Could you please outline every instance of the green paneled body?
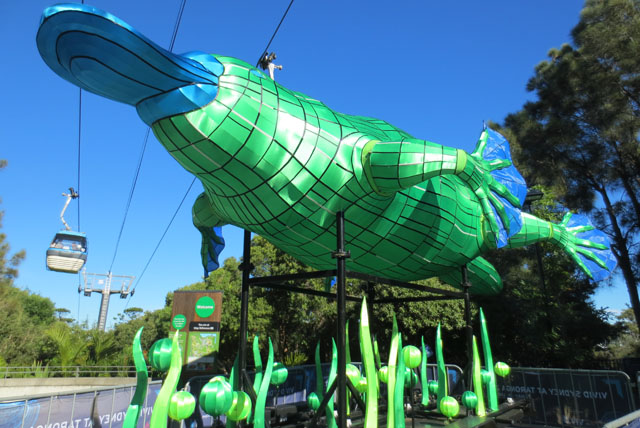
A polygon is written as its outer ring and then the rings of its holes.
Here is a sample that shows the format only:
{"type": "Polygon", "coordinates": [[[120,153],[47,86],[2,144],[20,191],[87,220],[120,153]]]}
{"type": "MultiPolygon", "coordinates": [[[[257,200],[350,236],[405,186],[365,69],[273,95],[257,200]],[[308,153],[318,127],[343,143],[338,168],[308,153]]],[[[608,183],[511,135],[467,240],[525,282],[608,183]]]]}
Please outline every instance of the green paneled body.
{"type": "Polygon", "coordinates": [[[259,70],[241,60],[198,52],[177,55],[160,47],[117,18],[93,7],[76,4],[64,4],[45,9],[37,36],[38,50],[47,64],[62,77],[86,90],[133,106],[173,157],[203,183],[205,191],[194,203],[193,220],[203,236],[202,256],[206,271],[216,268],[222,240],[215,228],[229,223],[259,234],[284,251],[316,269],[332,269],[336,265],[330,254],[336,246],[335,215],[344,210],[346,247],[351,253],[348,269],[404,281],[437,276],[453,285],[460,285],[460,266],[467,264],[474,294],[496,294],[502,287],[497,271],[479,256],[486,249],[507,245],[516,246],[549,238],[563,247],[577,260],[585,255],[591,265],[582,264],[589,276],[594,267],[609,267],[587,248],[601,250],[606,246],[575,237],[586,228],[572,230],[568,222],[552,226],[535,218],[521,216],[519,209],[527,191],[523,179],[511,165],[506,139],[489,129],[483,131],[473,154],[415,138],[384,121],[338,113],[317,100],[281,86],[259,70]]]}
{"type": "MultiPolygon", "coordinates": [[[[243,61],[218,56],[226,71],[220,78],[218,95],[212,103],[199,110],[161,120],[152,125],[155,135],[179,163],[202,181],[207,195],[196,204],[199,219],[206,226],[233,224],[263,236],[275,245],[307,264],[320,269],[333,269],[336,262],[329,256],[335,245],[335,216],[337,211],[346,210],[346,240],[352,256],[349,262],[350,269],[405,280],[411,280],[434,276],[447,269],[454,269],[478,256],[482,243],[481,225],[482,211],[479,204],[468,204],[476,196],[456,175],[438,175],[420,184],[386,196],[376,193],[365,176],[361,161],[363,148],[371,141],[401,141],[411,136],[383,121],[337,113],[307,96],[285,89],[243,61]]],[[[451,150],[451,163],[455,166],[455,150],[451,150]]]]}

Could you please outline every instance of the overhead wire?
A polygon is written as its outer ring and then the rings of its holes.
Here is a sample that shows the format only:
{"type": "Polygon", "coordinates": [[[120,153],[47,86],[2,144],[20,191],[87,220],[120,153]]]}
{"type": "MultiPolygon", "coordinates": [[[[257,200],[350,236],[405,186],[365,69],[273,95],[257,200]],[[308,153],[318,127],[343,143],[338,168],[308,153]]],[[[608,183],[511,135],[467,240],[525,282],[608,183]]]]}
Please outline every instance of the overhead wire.
{"type": "MultiPolygon", "coordinates": [[[[194,177],[173,215],[146,264],[142,272],[138,277],[134,286],[132,289],[124,309],[127,308],[134,293],[133,293],[139,284],[143,276],[155,255],[168,231],[192,188],[197,178],[194,177]]],[[[272,35],[263,52],[267,52],[289,11],[294,1],[295,0],[291,0],[272,35]]],[[[184,9],[185,0],[183,2],[180,11],[179,11],[171,41],[170,50],[172,50],[177,34],[184,9]]]]}
{"type": "MultiPolygon", "coordinates": [[[[150,128],[147,128],[141,153],[137,164],[127,202],[125,206],[125,210],[118,236],[111,264],[109,268],[109,272],[112,272],[113,266],[115,262],[119,248],[120,242],[123,234],[124,228],[135,190],[145,152],[147,145],[150,132],[150,128]]],[[[170,42],[169,51],[173,51],[173,49],[183,14],[186,4],[186,0],[182,0],[180,5],[170,42]]]]}
{"type": "Polygon", "coordinates": [[[265,48],[262,52],[261,56],[256,65],[256,67],[259,65],[260,61],[268,50],[278,31],[280,27],[288,13],[294,1],[295,0],[291,0],[289,4],[275,30],[265,48]]]}
{"type": "MultiPolygon", "coordinates": [[[[81,147],[82,113],[82,88],[79,88],[79,97],[78,120],[78,140],[77,163],[77,194],[80,195],[81,164],[81,147]]],[[[81,232],[80,212],[80,199],[78,196],[77,201],[77,228],[78,232],[81,232]]],[[[80,313],[80,292],[78,293],[77,316],[77,320],[79,323],[80,313]]],[[[82,284],[80,275],[78,275],[78,289],[80,290],[82,284]]]]}
{"type": "Polygon", "coordinates": [[[196,181],[196,177],[194,177],[192,181],[175,211],[171,219],[165,229],[162,235],[148,260],[143,269],[141,273],[137,278],[136,282],[131,291],[129,297],[125,306],[125,310],[127,308],[136,288],[140,282],[161,244],[168,231],[171,226],[188,195],[196,181]]]}
{"type": "MultiPolygon", "coordinates": [[[[80,195],[81,177],[81,153],[82,119],[82,88],[79,88],[78,117],[78,140],[77,163],[77,194],[80,195]]],[[[78,196],[77,201],[77,228],[78,232],[81,232],[81,219],[80,212],[81,214],[80,204],[81,200],[78,196]]],[[[76,319],[79,324],[80,316],[80,291],[78,294],[77,311],[77,315],[76,319]]],[[[81,276],[78,274],[78,289],[80,289],[82,285],[81,276]]],[[[84,0],[82,0],[80,4],[84,4],[84,0]]]]}
{"type": "MultiPolygon", "coordinates": [[[[78,196],[80,193],[81,167],[81,141],[82,119],[82,88],[79,88],[79,97],[78,120],[78,141],[77,164],[77,185],[76,189],[78,196]]],[[[82,231],[81,230],[80,215],[80,198],[78,198],[77,205],[77,216],[78,232],[82,231]]]]}

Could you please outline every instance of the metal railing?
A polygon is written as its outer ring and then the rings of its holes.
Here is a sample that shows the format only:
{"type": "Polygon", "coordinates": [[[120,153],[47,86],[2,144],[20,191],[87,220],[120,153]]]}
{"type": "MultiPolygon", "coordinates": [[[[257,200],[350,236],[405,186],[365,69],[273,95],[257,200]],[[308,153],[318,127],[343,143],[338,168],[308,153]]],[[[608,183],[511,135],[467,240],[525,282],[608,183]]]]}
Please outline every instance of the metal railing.
{"type": "MultiPolygon", "coordinates": [[[[26,399],[6,399],[0,400],[0,428],[55,427],[77,428],[82,427],[94,427],[111,428],[121,426],[128,407],[136,389],[135,385],[94,388],[90,391],[79,391],[56,395],[47,394],[35,395],[26,399]]],[[[150,381],[148,387],[145,402],[142,408],[139,421],[145,426],[149,421],[152,409],[161,386],[161,381],[150,381]]]]}
{"type": "Polygon", "coordinates": [[[511,374],[505,379],[498,379],[499,394],[503,400],[509,397],[517,399],[529,399],[532,413],[524,417],[528,423],[562,427],[583,426],[600,426],[636,410],[634,396],[628,375],[623,372],[610,370],[590,370],[543,368],[512,368],[511,374]]]}
{"type": "MultiPolygon", "coordinates": [[[[135,366],[37,366],[33,366],[10,366],[0,367],[0,375],[3,379],[14,378],[38,378],[61,377],[136,377],[136,370],[135,366]]],[[[149,365],[148,370],[152,370],[149,365]]]]}

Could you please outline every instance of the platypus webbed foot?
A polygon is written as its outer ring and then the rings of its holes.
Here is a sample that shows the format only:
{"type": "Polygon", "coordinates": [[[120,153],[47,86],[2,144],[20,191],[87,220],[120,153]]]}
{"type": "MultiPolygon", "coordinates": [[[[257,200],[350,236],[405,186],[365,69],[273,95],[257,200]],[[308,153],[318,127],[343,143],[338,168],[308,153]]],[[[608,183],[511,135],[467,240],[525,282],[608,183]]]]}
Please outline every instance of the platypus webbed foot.
{"type": "Polygon", "coordinates": [[[558,224],[552,224],[552,233],[551,240],[564,249],[569,255],[587,275],[595,281],[599,281],[607,277],[615,267],[617,263],[615,258],[610,248],[610,239],[606,234],[599,230],[595,229],[586,216],[569,212],[564,215],[562,221],[558,224]]]}
{"type": "Polygon", "coordinates": [[[499,248],[507,245],[508,238],[517,233],[522,226],[522,222],[520,209],[526,195],[526,185],[524,180],[512,163],[508,141],[502,135],[490,129],[484,129],[473,153],[469,155],[463,156],[459,159],[460,171],[457,175],[470,186],[478,198],[486,221],[484,231],[488,242],[499,248]]]}

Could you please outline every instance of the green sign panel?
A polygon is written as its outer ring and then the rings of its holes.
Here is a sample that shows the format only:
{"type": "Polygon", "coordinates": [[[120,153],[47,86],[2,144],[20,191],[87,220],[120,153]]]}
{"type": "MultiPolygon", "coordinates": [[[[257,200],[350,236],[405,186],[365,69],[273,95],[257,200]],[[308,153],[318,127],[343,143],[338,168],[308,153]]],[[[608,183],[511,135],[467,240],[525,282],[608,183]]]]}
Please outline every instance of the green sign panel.
{"type": "Polygon", "coordinates": [[[198,316],[202,318],[206,318],[212,315],[215,309],[215,302],[211,297],[207,296],[203,296],[197,300],[195,307],[195,311],[198,316]]]}
{"type": "Polygon", "coordinates": [[[173,327],[177,330],[179,330],[183,328],[186,324],[186,318],[183,314],[178,314],[173,318],[172,323],[173,327]]]}

